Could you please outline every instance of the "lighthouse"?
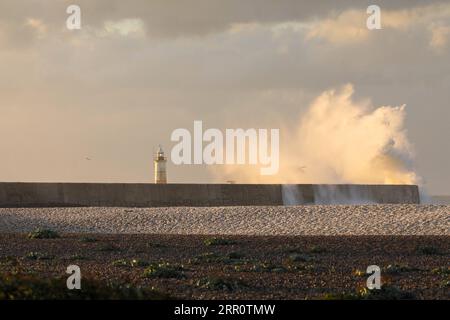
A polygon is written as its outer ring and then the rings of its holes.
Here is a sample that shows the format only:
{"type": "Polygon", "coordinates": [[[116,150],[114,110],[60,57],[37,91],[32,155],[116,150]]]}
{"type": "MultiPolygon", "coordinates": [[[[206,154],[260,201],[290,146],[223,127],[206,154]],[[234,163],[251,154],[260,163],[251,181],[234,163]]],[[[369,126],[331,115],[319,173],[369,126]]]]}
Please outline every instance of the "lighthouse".
{"type": "Polygon", "coordinates": [[[164,155],[164,151],[162,149],[161,145],[160,145],[156,154],[154,158],[154,171],[155,183],[158,184],[166,184],[167,182],[167,178],[166,165],[167,159],[164,155]]]}

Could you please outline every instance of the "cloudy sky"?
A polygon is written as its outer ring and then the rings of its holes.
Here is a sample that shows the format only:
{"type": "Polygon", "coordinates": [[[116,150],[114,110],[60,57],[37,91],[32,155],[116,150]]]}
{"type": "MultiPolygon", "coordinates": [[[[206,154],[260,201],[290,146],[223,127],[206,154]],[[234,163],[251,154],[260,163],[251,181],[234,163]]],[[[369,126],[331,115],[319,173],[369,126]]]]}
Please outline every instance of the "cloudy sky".
{"type": "MultiPolygon", "coordinates": [[[[80,0],[76,1],[36,0],[1,0],[0,6],[0,181],[148,182],[153,180],[152,153],[160,142],[169,152],[172,145],[170,134],[176,128],[192,128],[194,120],[201,120],[207,128],[281,128],[294,126],[313,100],[324,91],[352,83],[356,99],[370,99],[373,106],[396,106],[406,104],[406,127],[409,140],[415,148],[415,166],[431,194],[450,194],[450,125],[450,2],[403,0],[378,1],[344,0],[339,1],[269,0],[226,1],[206,0],[173,1],[167,0],[80,0]],[[366,7],[375,3],[382,8],[382,30],[369,31],[366,27],[366,7]],[[82,12],[82,30],[66,30],[66,8],[71,4],[80,5],[82,12]]],[[[175,166],[169,163],[169,181],[174,182],[216,182],[213,170],[200,166],[175,166]]],[[[296,148],[293,138],[291,143],[280,148],[296,148]]]]}

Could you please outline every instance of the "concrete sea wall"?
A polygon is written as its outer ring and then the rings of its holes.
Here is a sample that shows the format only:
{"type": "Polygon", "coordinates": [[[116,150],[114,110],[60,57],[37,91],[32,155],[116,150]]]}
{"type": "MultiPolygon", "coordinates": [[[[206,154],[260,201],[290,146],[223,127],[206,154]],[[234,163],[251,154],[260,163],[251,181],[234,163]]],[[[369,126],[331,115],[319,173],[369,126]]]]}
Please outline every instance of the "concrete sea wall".
{"type": "Polygon", "coordinates": [[[340,203],[344,204],[367,203],[420,203],[418,187],[414,185],[315,185],[307,184],[286,185],[274,184],[126,184],[116,183],[112,184],[104,183],[0,183],[0,207],[58,207],[81,206],[128,207],[197,206],[231,206],[254,205],[288,205],[317,203],[318,204],[331,204],[340,203]]]}

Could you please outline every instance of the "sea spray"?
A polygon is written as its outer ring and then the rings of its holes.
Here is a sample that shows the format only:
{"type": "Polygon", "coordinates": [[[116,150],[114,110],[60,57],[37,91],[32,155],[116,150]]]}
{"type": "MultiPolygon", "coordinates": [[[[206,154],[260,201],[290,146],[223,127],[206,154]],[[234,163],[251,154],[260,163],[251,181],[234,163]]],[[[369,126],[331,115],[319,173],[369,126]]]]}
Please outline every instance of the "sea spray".
{"type": "Polygon", "coordinates": [[[317,185],[307,185],[284,184],[281,186],[282,192],[282,197],[283,205],[288,205],[321,204],[373,204],[377,202],[375,197],[370,190],[370,186],[358,185],[333,185],[329,184],[317,185]],[[308,192],[309,198],[302,193],[309,189],[310,187],[312,192],[308,192]]]}
{"type": "Polygon", "coordinates": [[[376,203],[373,196],[372,196],[368,187],[363,185],[313,185],[314,199],[314,204],[372,204],[376,203]]]}
{"type": "MultiPolygon", "coordinates": [[[[354,101],[353,97],[354,91],[353,86],[349,84],[338,90],[325,91],[313,101],[306,112],[302,114],[296,127],[286,127],[281,130],[280,169],[277,175],[266,177],[260,175],[258,169],[247,166],[226,166],[218,172],[218,181],[238,179],[239,183],[329,184],[420,184],[420,179],[416,173],[413,165],[414,151],[407,138],[407,133],[404,125],[406,114],[406,106],[386,106],[374,107],[369,100],[354,101]]],[[[354,193],[351,189],[347,195],[334,192],[332,188],[321,187],[315,190],[317,202],[331,203],[345,201],[366,203],[371,201],[366,195],[354,193]]],[[[282,190],[285,203],[296,204],[302,201],[294,187],[287,186],[282,190]]]]}
{"type": "Polygon", "coordinates": [[[284,184],[281,186],[282,190],[282,197],[283,205],[294,205],[305,204],[305,200],[298,186],[297,185],[289,184],[284,184]]]}

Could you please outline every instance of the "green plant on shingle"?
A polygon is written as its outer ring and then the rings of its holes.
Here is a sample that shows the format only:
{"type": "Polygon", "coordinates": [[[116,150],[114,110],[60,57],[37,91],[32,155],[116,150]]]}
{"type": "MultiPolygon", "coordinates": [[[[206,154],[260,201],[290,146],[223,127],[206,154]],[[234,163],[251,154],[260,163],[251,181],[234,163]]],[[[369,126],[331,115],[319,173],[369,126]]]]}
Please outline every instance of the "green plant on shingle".
{"type": "Polygon", "coordinates": [[[312,264],[303,264],[297,265],[293,264],[295,265],[288,265],[287,268],[290,271],[317,271],[318,269],[318,267],[316,265],[312,264]]]}
{"type": "Polygon", "coordinates": [[[281,265],[276,265],[271,263],[265,262],[261,263],[254,264],[251,268],[251,271],[258,272],[266,272],[281,273],[286,272],[289,270],[288,269],[281,265]]]}
{"type": "Polygon", "coordinates": [[[143,260],[137,259],[132,259],[129,264],[130,264],[131,267],[145,267],[149,265],[149,263],[143,260]]]}
{"type": "Polygon", "coordinates": [[[207,277],[205,278],[200,279],[194,284],[198,287],[213,290],[223,290],[232,291],[245,288],[248,286],[241,280],[237,279],[224,278],[216,277],[207,277]]]}
{"type": "Polygon", "coordinates": [[[220,238],[215,237],[211,238],[208,238],[204,240],[204,244],[208,246],[217,246],[230,245],[235,244],[235,242],[231,240],[223,238],[220,238]]]}
{"type": "Polygon", "coordinates": [[[86,257],[80,254],[74,254],[70,256],[69,255],[69,260],[83,260],[87,259],[86,257]]]}
{"type": "Polygon", "coordinates": [[[82,290],[67,290],[66,286],[60,284],[65,284],[65,278],[43,278],[35,275],[27,274],[6,274],[0,274],[0,300],[96,300],[161,300],[174,299],[168,295],[152,289],[136,287],[133,287],[127,284],[120,284],[95,280],[87,278],[83,279],[82,290]]]}
{"type": "Polygon", "coordinates": [[[184,278],[183,267],[179,265],[174,265],[167,263],[156,263],[152,264],[144,270],[143,276],[149,278],[175,278],[177,279],[184,278]]]}
{"type": "Polygon", "coordinates": [[[439,267],[432,270],[431,269],[431,273],[438,275],[443,276],[444,279],[440,282],[440,287],[443,288],[449,288],[450,286],[450,267],[439,267]]]}
{"type": "Polygon", "coordinates": [[[450,275],[450,267],[439,267],[441,268],[436,268],[431,271],[434,274],[446,275],[450,275]]]}
{"type": "Polygon", "coordinates": [[[220,261],[220,256],[215,253],[211,252],[206,252],[208,253],[205,253],[198,255],[191,259],[189,261],[190,264],[211,263],[214,263],[220,261]]]}
{"type": "Polygon", "coordinates": [[[240,265],[245,264],[249,261],[246,259],[244,259],[244,255],[238,252],[231,252],[225,255],[226,256],[219,257],[218,262],[220,262],[224,264],[233,264],[240,265]]]}
{"type": "Polygon", "coordinates": [[[387,274],[397,274],[407,272],[411,272],[418,271],[418,269],[416,268],[411,267],[407,265],[399,264],[391,264],[393,265],[388,265],[385,269],[384,267],[384,272],[387,274]]]}
{"type": "Polygon", "coordinates": [[[400,289],[396,287],[388,285],[384,285],[378,290],[376,289],[370,290],[366,288],[361,289],[358,293],[359,299],[366,300],[413,300],[417,299],[414,293],[400,289]]]}
{"type": "Polygon", "coordinates": [[[314,245],[309,248],[308,252],[314,254],[321,254],[326,252],[327,250],[324,248],[323,247],[314,245]]]}
{"type": "Polygon", "coordinates": [[[412,300],[417,298],[412,292],[405,291],[393,286],[384,285],[378,290],[376,289],[370,290],[366,288],[361,289],[356,292],[328,293],[323,296],[323,299],[328,300],[412,300]]]}
{"type": "Polygon", "coordinates": [[[229,259],[235,260],[239,260],[244,258],[244,255],[242,253],[236,252],[231,252],[229,253],[225,256],[229,259]]]}
{"type": "Polygon", "coordinates": [[[211,263],[234,264],[241,264],[246,262],[246,260],[243,260],[244,256],[240,253],[236,252],[231,252],[225,255],[221,255],[211,252],[207,252],[209,253],[205,253],[198,255],[191,259],[189,261],[190,264],[211,263]]]}
{"type": "Polygon", "coordinates": [[[19,264],[19,259],[17,257],[11,256],[7,256],[0,259],[0,265],[9,266],[15,266],[19,264]]]}
{"type": "Polygon", "coordinates": [[[290,262],[309,262],[313,260],[309,255],[297,253],[293,253],[289,255],[288,260],[290,262]]]}
{"type": "Polygon", "coordinates": [[[112,262],[113,267],[114,266],[125,267],[143,267],[148,266],[148,263],[142,260],[138,259],[134,259],[127,261],[129,260],[124,259],[120,259],[112,262]]]}
{"type": "Polygon", "coordinates": [[[441,255],[442,253],[440,249],[434,246],[420,246],[416,248],[417,253],[424,255],[441,255]]]}
{"type": "Polygon", "coordinates": [[[366,272],[365,272],[361,270],[357,269],[353,271],[352,274],[357,277],[364,277],[366,276],[366,272]]]}
{"type": "Polygon", "coordinates": [[[128,261],[124,259],[118,259],[120,260],[116,260],[111,263],[114,266],[122,267],[129,266],[128,261]]]}
{"type": "Polygon", "coordinates": [[[36,229],[28,234],[28,238],[31,239],[53,239],[58,238],[60,237],[58,233],[55,231],[48,229],[36,228],[38,229],[36,229]]]}
{"type": "Polygon", "coordinates": [[[338,292],[340,293],[327,293],[322,296],[322,299],[325,300],[358,300],[359,298],[358,294],[354,293],[342,292],[338,292]]]}
{"type": "Polygon", "coordinates": [[[27,259],[32,260],[48,260],[53,259],[53,257],[42,253],[36,252],[29,252],[26,256],[27,259]]]}

